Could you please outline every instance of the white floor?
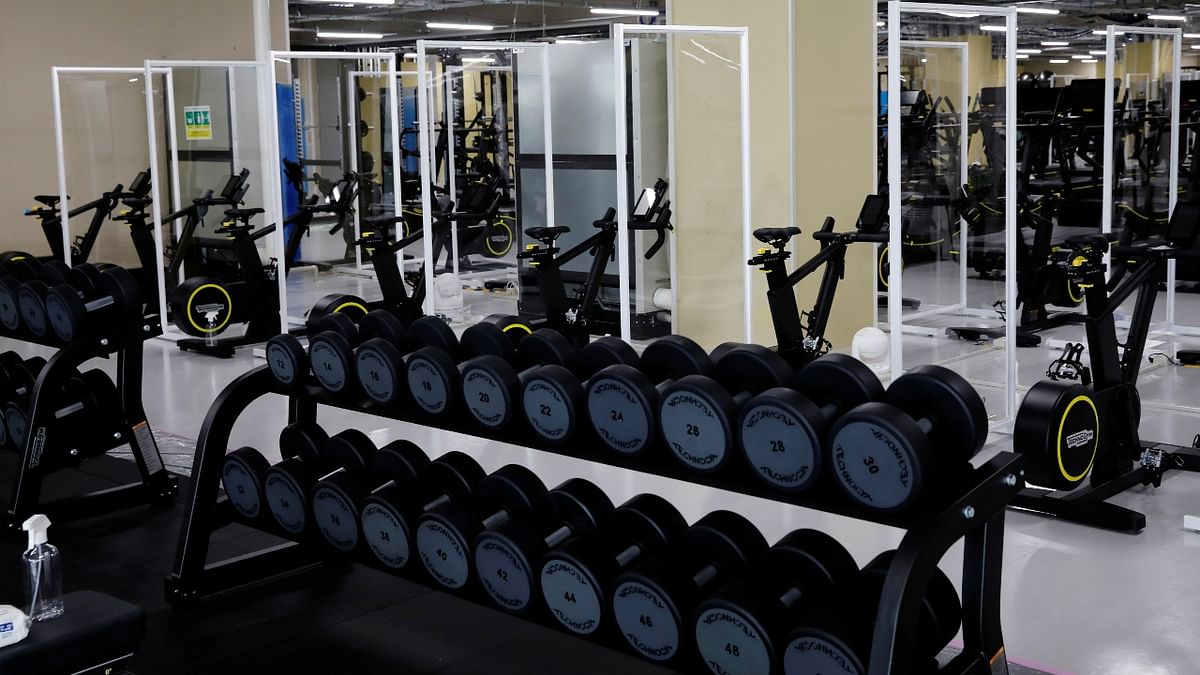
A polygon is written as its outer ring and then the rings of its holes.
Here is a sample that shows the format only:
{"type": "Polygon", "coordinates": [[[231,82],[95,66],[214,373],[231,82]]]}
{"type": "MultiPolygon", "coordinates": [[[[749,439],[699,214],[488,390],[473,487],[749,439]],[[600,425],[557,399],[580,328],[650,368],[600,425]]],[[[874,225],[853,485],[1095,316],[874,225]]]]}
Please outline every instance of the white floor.
{"type": "MultiPolygon", "coordinates": [[[[1133,489],[1113,500],[1146,513],[1148,526],[1139,536],[1115,534],[1017,513],[1009,513],[1004,562],[1003,619],[1009,657],[1055,672],[1087,674],[1196,675],[1200,668],[1200,585],[1190,577],[1200,559],[1200,535],[1182,530],[1183,515],[1200,513],[1200,475],[1174,474],[1158,489],[1133,489]]],[[[644,490],[666,495],[692,521],[713,508],[732,509],[750,517],[771,541],[798,527],[817,527],[838,536],[862,564],[900,541],[901,531],[809,510],[459,435],[357,414],[322,409],[318,418],[330,433],[352,426],[369,432],[379,444],[398,438],[410,438],[435,456],[452,449],[471,453],[490,471],[512,461],[530,465],[550,486],[575,475],[595,480],[617,503],[644,490]]],[[[146,345],[145,401],[152,427],[182,436],[196,438],[207,410],[217,393],[238,375],[257,365],[249,349],[240,350],[234,359],[222,360],[181,352],[168,342],[156,339],[146,345]]],[[[1155,440],[1188,444],[1200,428],[1200,415],[1185,408],[1200,405],[1200,369],[1154,366],[1144,377],[1144,432],[1155,440]]],[[[905,353],[910,363],[944,361],[978,381],[984,391],[1001,391],[985,383],[996,383],[1004,355],[1003,348],[955,341],[945,337],[907,336],[905,353]]],[[[277,435],[286,418],[285,400],[275,397],[257,401],[236,426],[231,446],[253,445],[277,457],[277,435]]],[[[1019,351],[1023,388],[1041,378],[1052,355],[1046,348],[1019,351]]],[[[962,554],[957,546],[942,563],[952,578],[960,576],[962,554]]],[[[1200,296],[1188,296],[1190,316],[1200,324],[1200,296]]],[[[994,434],[988,449],[1011,449],[1010,438],[994,434]]],[[[0,348],[31,354],[29,346],[0,340],[0,348]]],[[[989,294],[990,284],[975,282],[981,295],[989,294]]],[[[114,362],[97,362],[96,366],[112,370],[114,362]]],[[[1180,342],[1200,347],[1200,338],[1180,342]]],[[[963,323],[950,318],[944,325],[963,323]]]]}

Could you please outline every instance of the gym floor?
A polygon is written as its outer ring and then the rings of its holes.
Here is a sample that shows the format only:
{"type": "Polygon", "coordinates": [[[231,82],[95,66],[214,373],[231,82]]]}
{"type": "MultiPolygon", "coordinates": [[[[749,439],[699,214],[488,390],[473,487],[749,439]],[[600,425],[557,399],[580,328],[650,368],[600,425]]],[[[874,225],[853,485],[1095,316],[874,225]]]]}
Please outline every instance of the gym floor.
{"type": "MultiPolygon", "coordinates": [[[[466,603],[363,569],[238,594],[186,614],[168,612],[161,599],[161,577],[167,573],[176,545],[178,508],[174,515],[133,512],[88,525],[57,528],[68,565],[67,589],[100,588],[142,604],[153,613],[145,663],[174,663],[170,669],[144,668],[138,672],[184,672],[178,659],[207,667],[192,672],[261,672],[294,662],[315,672],[366,672],[392,654],[390,672],[662,672],[644,664],[466,603]],[[137,564],[123,565],[121,555],[137,550],[137,564]],[[164,640],[182,640],[173,649],[164,640]]],[[[1049,673],[1179,675],[1195,673],[1200,654],[1193,627],[1200,624],[1200,589],[1190,579],[1200,535],[1182,529],[1183,515],[1200,513],[1200,475],[1169,474],[1161,488],[1133,488],[1111,501],[1146,513],[1148,528],[1137,536],[1111,533],[1010,511],[1007,522],[1002,610],[1009,658],[1049,673]]],[[[816,527],[837,536],[862,564],[900,541],[899,530],[744,496],[465,436],[338,410],[321,409],[318,419],[330,433],[355,426],[381,444],[400,437],[415,441],[434,456],[456,449],[474,456],[490,471],[510,462],[526,463],[551,486],[576,475],[596,481],[617,503],[640,492],[655,492],[671,500],[690,521],[718,507],[749,516],[771,541],[798,527],[816,527]]],[[[259,363],[246,348],[227,361],[181,352],[165,339],[147,342],[144,398],[152,427],[173,436],[194,440],[214,396],[233,378],[259,363]]],[[[1200,428],[1200,417],[1185,406],[1197,404],[1200,371],[1156,364],[1143,376],[1144,430],[1153,430],[1154,440],[1188,444],[1200,428]]],[[[946,361],[975,380],[986,393],[1003,363],[1003,347],[906,334],[905,349],[908,362],[946,361]]],[[[286,421],[286,401],[273,396],[254,403],[235,427],[231,446],[252,445],[277,459],[277,434],[286,421]]],[[[1041,377],[1054,352],[1043,347],[1019,350],[1021,381],[1027,386],[1041,377]]],[[[256,536],[230,527],[215,555],[232,554],[256,536]]],[[[941,564],[953,580],[961,575],[961,547],[954,547],[941,564]]],[[[1200,317],[1200,295],[1179,296],[1188,308],[1181,316],[1200,317]]],[[[1011,438],[994,433],[985,453],[1011,448],[1011,438]]],[[[33,355],[29,345],[0,340],[0,348],[33,355]]],[[[972,282],[970,291],[981,299],[990,294],[990,282],[972,282]]],[[[919,267],[905,274],[915,280],[908,295],[921,295],[919,267]]],[[[963,319],[939,317],[933,324],[960,325],[963,319]]],[[[1182,346],[1200,347],[1200,338],[1180,340],[1182,346]]],[[[0,559],[16,558],[7,542],[0,559]]],[[[112,370],[114,363],[96,362],[96,366],[112,370]]]]}

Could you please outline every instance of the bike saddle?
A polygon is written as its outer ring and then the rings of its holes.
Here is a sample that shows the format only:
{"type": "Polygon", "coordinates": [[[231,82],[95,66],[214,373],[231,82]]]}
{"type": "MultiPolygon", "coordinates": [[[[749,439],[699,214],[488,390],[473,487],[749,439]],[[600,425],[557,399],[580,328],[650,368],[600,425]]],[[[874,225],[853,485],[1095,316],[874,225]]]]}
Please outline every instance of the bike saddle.
{"type": "Polygon", "coordinates": [[[398,215],[384,214],[382,215],[378,215],[366,217],[361,219],[361,224],[378,225],[388,225],[401,222],[407,217],[404,215],[398,215]]]}
{"type": "Polygon", "coordinates": [[[783,228],[758,228],[753,231],[754,237],[764,244],[773,244],[777,242],[785,242],[802,233],[799,227],[785,227],[783,228]]]}
{"type": "Polygon", "coordinates": [[[525,230],[525,234],[535,239],[553,241],[563,234],[570,232],[570,228],[565,226],[543,226],[529,228],[525,230]]]}
{"type": "MultiPolygon", "coordinates": [[[[34,195],[34,200],[48,207],[53,208],[60,202],[60,195],[34,195]]],[[[68,194],[68,199],[70,198],[68,194]]]]}
{"type": "Polygon", "coordinates": [[[152,198],[146,197],[132,197],[123,199],[122,202],[127,207],[136,209],[143,208],[150,205],[153,201],[152,198]]]}
{"type": "Polygon", "coordinates": [[[234,208],[225,211],[225,215],[230,218],[237,219],[247,219],[259,214],[265,213],[265,209],[261,208],[234,208]]]}
{"type": "Polygon", "coordinates": [[[1087,249],[1091,248],[1103,250],[1108,248],[1111,240],[1106,235],[1100,234],[1087,234],[1085,235],[1076,235],[1065,238],[1065,243],[1072,248],[1081,249],[1087,249]]]}

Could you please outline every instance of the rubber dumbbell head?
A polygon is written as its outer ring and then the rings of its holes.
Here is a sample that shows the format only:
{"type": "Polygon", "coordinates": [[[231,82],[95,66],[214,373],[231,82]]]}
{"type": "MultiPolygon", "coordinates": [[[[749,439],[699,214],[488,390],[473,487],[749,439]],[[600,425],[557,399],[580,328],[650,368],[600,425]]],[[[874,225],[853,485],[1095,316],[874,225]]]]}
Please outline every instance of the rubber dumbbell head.
{"type": "Polygon", "coordinates": [[[610,610],[608,595],[614,578],[644,557],[658,553],[687,528],[687,522],[674,506],[661,497],[651,494],[639,494],[617,508],[597,533],[573,537],[547,553],[541,564],[540,583],[543,599],[551,614],[564,629],[579,635],[593,635],[609,622],[610,610]]]}
{"type": "Polygon", "coordinates": [[[491,355],[503,358],[511,358],[516,344],[514,334],[506,333],[501,325],[486,320],[472,325],[464,331],[455,350],[448,350],[445,346],[432,341],[424,347],[414,352],[406,358],[406,379],[410,394],[420,410],[432,416],[442,416],[453,410],[452,403],[460,398],[461,382],[460,363],[480,356],[491,355]]]}
{"type": "Polygon", "coordinates": [[[1025,458],[1025,479],[1028,483],[1058,490],[1071,490],[1078,486],[1089,474],[1099,448],[1100,436],[1099,413],[1090,388],[1077,382],[1048,380],[1036,383],[1026,394],[1018,410],[1013,432],[1013,448],[1025,458]]]}
{"type": "Polygon", "coordinates": [[[407,334],[401,322],[394,315],[384,310],[375,310],[364,315],[356,322],[348,314],[336,313],[326,316],[315,324],[316,333],[309,340],[309,360],[312,371],[319,384],[328,391],[337,394],[347,393],[356,382],[357,373],[354,347],[363,341],[374,338],[381,338],[394,345],[407,345],[407,334]]]}
{"type": "Polygon", "coordinates": [[[406,475],[392,475],[388,483],[378,488],[363,500],[360,515],[361,530],[365,544],[379,562],[396,571],[407,571],[415,560],[417,519],[425,512],[451,500],[470,500],[485,476],[485,472],[473,458],[460,452],[453,451],[443,455],[420,470],[416,481],[408,481],[406,475]]]}
{"type": "Polygon", "coordinates": [[[265,500],[275,523],[286,534],[295,537],[304,534],[311,524],[310,494],[317,481],[332,468],[322,451],[330,439],[318,425],[310,423],[292,423],[281,432],[280,441],[281,451],[295,455],[270,467],[263,480],[265,500]]]}
{"type": "Polygon", "coordinates": [[[882,402],[864,403],[845,414],[835,423],[830,433],[831,467],[838,483],[850,498],[863,507],[880,512],[893,512],[909,508],[943,473],[948,480],[956,468],[962,468],[982,447],[989,431],[986,407],[977,391],[958,374],[941,366],[925,365],[908,372],[890,385],[882,402]]]}
{"type": "Polygon", "coordinates": [[[523,381],[539,366],[554,364],[572,368],[577,357],[577,349],[557,330],[542,328],[521,340],[517,345],[512,357],[507,359],[493,355],[480,356],[464,362],[461,367],[461,390],[466,409],[475,423],[487,430],[495,430],[503,428],[522,415],[524,410],[521,399],[523,381]]]}
{"type": "Polygon", "coordinates": [[[360,297],[352,294],[332,293],[321,297],[310,309],[306,318],[306,329],[309,334],[317,333],[316,326],[321,320],[333,314],[344,314],[357,323],[363,317],[368,313],[368,303],[360,297]]]}
{"type": "MultiPolygon", "coordinates": [[[[405,360],[414,350],[418,351],[426,347],[436,347],[448,355],[456,354],[458,349],[458,338],[446,322],[436,317],[425,316],[417,319],[407,326],[406,343],[397,343],[384,336],[365,339],[355,352],[355,366],[358,381],[364,393],[375,403],[386,406],[395,406],[406,400],[406,391],[412,390],[413,381],[411,369],[406,368],[405,360]]],[[[449,409],[449,398],[444,395],[449,389],[442,387],[439,393],[434,383],[430,383],[428,394],[442,393],[442,407],[435,412],[444,412],[449,409]]],[[[417,396],[411,397],[418,407],[429,412],[417,396]]]]}
{"type": "MultiPolygon", "coordinates": [[[[119,401],[119,394],[110,377],[103,370],[94,369],[72,376],[65,382],[51,419],[58,436],[76,439],[85,437],[87,433],[107,428],[105,424],[111,424],[117,416],[111,412],[111,407],[119,401]]],[[[27,400],[22,399],[8,402],[4,411],[4,423],[8,436],[15,445],[22,447],[28,442],[29,416],[26,408],[27,400]]]]}
{"type": "Polygon", "coordinates": [[[741,411],[738,432],[741,453],[756,476],[773,488],[789,492],[801,492],[811,487],[823,474],[823,461],[830,425],[842,414],[861,404],[881,399],[884,394],[883,386],[870,368],[855,358],[843,354],[829,353],[807,364],[797,375],[794,386],[768,389],[747,402],[741,411]]]}
{"type": "Polygon", "coordinates": [[[524,415],[530,429],[541,439],[550,443],[563,443],[573,438],[585,419],[587,379],[609,366],[620,364],[635,366],[638,361],[637,353],[629,344],[615,337],[603,336],[580,349],[572,369],[560,364],[549,364],[535,368],[523,379],[521,398],[524,415]]]}
{"type": "Polygon", "coordinates": [[[64,285],[55,286],[48,291],[45,304],[48,322],[59,339],[69,343],[78,338],[85,331],[113,322],[122,323],[141,313],[142,307],[141,293],[136,280],[128,270],[115,266],[104,269],[100,274],[96,297],[85,300],[74,288],[64,285]]]}
{"type": "Polygon", "coordinates": [[[686,652],[693,635],[691,620],[693,610],[700,601],[745,572],[750,562],[766,552],[768,545],[759,531],[744,517],[728,511],[714,511],[680,534],[665,553],[643,560],[615,579],[611,597],[614,620],[629,647],[639,656],[661,663],[671,662],[686,652]]]}
{"type": "Polygon", "coordinates": [[[260,451],[250,446],[242,446],[226,455],[222,464],[222,485],[228,501],[233,508],[235,516],[246,522],[256,522],[264,513],[264,501],[263,486],[270,463],[260,451]]]}
{"type": "Polygon", "coordinates": [[[72,289],[82,298],[89,298],[95,295],[95,281],[84,269],[90,270],[95,274],[95,269],[89,265],[85,267],[69,267],[63,261],[51,260],[37,269],[39,278],[21,284],[18,293],[19,310],[25,327],[35,336],[42,337],[48,333],[47,296],[51,286],[61,286],[72,289]]]}
{"type": "Polygon", "coordinates": [[[22,283],[39,279],[38,270],[42,264],[34,257],[23,254],[19,254],[9,258],[0,269],[0,325],[10,331],[17,331],[22,323],[19,300],[20,287],[22,283]]]}
{"type": "Polygon", "coordinates": [[[654,340],[643,352],[636,368],[626,365],[616,365],[605,368],[590,379],[586,390],[588,418],[597,435],[609,449],[623,455],[638,455],[650,449],[658,436],[658,411],[661,392],[676,379],[693,374],[705,374],[713,368],[710,357],[697,343],[683,336],[673,335],[654,340]]]}
{"type": "Polygon", "coordinates": [[[577,534],[594,532],[613,510],[613,504],[604,492],[594,484],[582,478],[572,478],[547,493],[543,508],[531,518],[509,520],[480,534],[474,543],[474,562],[485,594],[496,606],[511,613],[524,614],[541,605],[534,601],[539,593],[537,586],[540,577],[536,566],[544,555],[577,534]]]}
{"type": "Polygon", "coordinates": [[[449,500],[428,510],[418,520],[416,539],[418,555],[431,578],[445,588],[455,590],[464,588],[473,576],[473,558],[470,547],[482,532],[495,527],[513,518],[529,518],[542,508],[547,489],[539,478],[523,466],[510,464],[489,475],[480,484],[474,505],[463,500],[449,500]]]}
{"type": "Polygon", "coordinates": [[[778,651],[789,629],[804,615],[836,599],[838,593],[849,592],[858,573],[854,559],[836,539],[816,530],[802,529],[789,533],[753,564],[748,575],[726,586],[698,606],[694,622],[695,640],[703,661],[715,675],[766,675],[779,672],[778,651]]]}
{"type": "MultiPolygon", "coordinates": [[[[856,578],[853,592],[846,593],[843,601],[831,604],[805,620],[789,634],[781,659],[783,674],[788,675],[810,675],[814,673],[844,673],[848,675],[865,675],[868,671],[874,626],[888,570],[895,555],[895,551],[887,551],[871,561],[856,578]]],[[[914,662],[910,672],[936,672],[936,657],[955,636],[961,624],[962,608],[953,584],[945,574],[935,568],[922,600],[913,646],[914,662]]]]}
{"type": "Polygon", "coordinates": [[[736,430],[740,409],[754,394],[773,387],[781,387],[790,382],[793,376],[792,369],[778,353],[760,345],[727,343],[714,350],[715,362],[711,375],[688,375],[674,382],[663,391],[658,410],[660,431],[673,456],[688,469],[703,473],[713,473],[723,469],[736,454],[737,440],[736,430]]]}

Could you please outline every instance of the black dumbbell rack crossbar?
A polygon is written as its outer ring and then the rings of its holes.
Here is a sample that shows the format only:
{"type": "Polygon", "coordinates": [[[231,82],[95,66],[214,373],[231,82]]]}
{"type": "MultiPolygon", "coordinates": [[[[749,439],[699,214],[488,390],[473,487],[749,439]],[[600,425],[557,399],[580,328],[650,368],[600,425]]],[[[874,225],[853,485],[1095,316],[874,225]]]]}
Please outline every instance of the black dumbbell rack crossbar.
{"type": "MultiPolygon", "coordinates": [[[[888,574],[876,624],[869,670],[872,675],[911,675],[912,648],[924,593],[939,561],[953,544],[964,539],[962,587],[964,651],[937,672],[947,675],[1005,672],[995,666],[1005,660],[1000,617],[1000,598],[1005,505],[1023,488],[1020,457],[1004,451],[964,474],[959,492],[936,503],[926,502],[903,516],[881,515],[854,506],[840,494],[821,486],[795,497],[774,491],[735,469],[717,477],[696,474],[671,461],[664,448],[638,458],[621,457],[586,439],[562,446],[541,445],[515,432],[488,434],[464,422],[435,422],[402,409],[384,409],[358,397],[337,397],[318,387],[311,377],[299,387],[286,388],[276,382],[265,365],[239,376],[218,396],[203,422],[192,472],[192,482],[172,573],[166,579],[167,600],[178,605],[310,568],[321,563],[345,559],[309,541],[290,541],[228,560],[208,563],[210,535],[234,520],[232,507],[220,492],[221,472],[233,425],[251,403],[269,393],[288,397],[290,422],[316,421],[317,406],[322,405],[425,425],[787,503],[904,529],[905,534],[888,574]]],[[[255,525],[268,533],[288,538],[266,518],[255,525]]],[[[468,420],[466,412],[448,417],[452,420],[468,420]]],[[[384,568],[359,556],[355,562],[384,568]]]]}
{"type": "Polygon", "coordinates": [[[58,349],[39,373],[30,396],[26,439],[3,518],[4,529],[10,532],[18,531],[24,520],[36,513],[46,514],[53,522],[60,523],[145,504],[169,506],[178,490],[177,479],[167,472],[147,419],[142,398],[143,348],[145,339],[161,334],[161,321],[156,313],[135,320],[119,322],[102,334],[90,333],[66,345],[51,336],[35,336],[24,330],[3,336],[58,349]],[[59,395],[67,381],[83,363],[94,358],[108,358],[114,355],[117,359],[117,387],[121,419],[112,421],[113,434],[104,440],[104,447],[68,448],[58,442],[59,436],[69,433],[55,418],[56,407],[61,403],[59,395]],[[73,464],[84,457],[97,456],[127,443],[132,450],[140,476],[137,482],[49,501],[41,500],[42,482],[49,474],[73,464]],[[78,450],[80,456],[59,454],[78,450]]]}

